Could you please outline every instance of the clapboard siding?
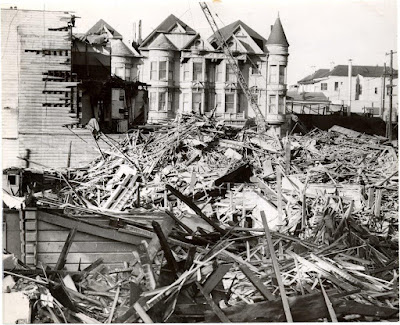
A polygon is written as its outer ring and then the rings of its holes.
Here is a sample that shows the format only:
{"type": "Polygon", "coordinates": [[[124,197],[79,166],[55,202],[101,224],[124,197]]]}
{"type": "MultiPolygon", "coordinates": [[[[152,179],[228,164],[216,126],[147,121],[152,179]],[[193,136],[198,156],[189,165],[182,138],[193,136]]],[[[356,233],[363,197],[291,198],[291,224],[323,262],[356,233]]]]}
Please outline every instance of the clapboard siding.
{"type": "MultiPolygon", "coordinates": [[[[31,152],[31,160],[50,167],[66,167],[69,149],[69,144],[72,140],[72,150],[77,149],[71,156],[71,167],[79,161],[84,163],[96,157],[99,153],[93,148],[95,144],[83,146],[78,144],[81,140],[70,134],[66,136],[65,124],[72,124],[78,121],[76,113],[71,112],[71,97],[72,88],[76,87],[77,83],[71,80],[71,46],[70,31],[67,25],[71,17],[70,12],[1,9],[2,88],[3,138],[16,140],[7,142],[7,148],[3,146],[3,157],[5,150],[7,156],[17,155],[25,156],[28,148],[31,152]],[[54,75],[53,71],[61,71],[64,77],[54,75]],[[63,92],[58,94],[50,93],[52,91],[63,92]]],[[[10,162],[6,161],[3,167],[14,166],[16,161],[23,166],[25,162],[14,159],[10,162]]]]}
{"type": "MultiPolygon", "coordinates": [[[[26,148],[30,148],[30,158],[32,162],[39,163],[46,166],[53,167],[66,167],[71,143],[70,167],[78,167],[87,164],[100,155],[93,137],[88,130],[74,130],[79,136],[79,137],[66,129],[67,128],[63,128],[63,134],[44,134],[46,133],[36,134],[24,133],[20,134],[20,140],[21,146],[19,152],[20,155],[24,156],[26,148]]],[[[99,141],[98,144],[102,150],[110,150],[110,147],[104,141],[99,141]]],[[[120,141],[125,135],[113,135],[113,138],[120,141]]]]}
{"type": "Polygon", "coordinates": [[[3,168],[10,167],[21,167],[25,166],[25,162],[22,160],[16,157],[20,154],[19,149],[19,143],[17,139],[4,139],[3,137],[2,142],[2,162],[3,168]]]}
{"type": "MultiPolygon", "coordinates": [[[[56,215],[51,215],[41,210],[36,210],[25,219],[24,225],[25,243],[26,263],[31,264],[43,263],[50,266],[55,266],[70,231],[70,229],[52,222],[54,218],[60,218],[56,215]],[[43,216],[46,215],[50,219],[47,219],[43,216]]],[[[91,233],[86,233],[78,230],[74,238],[67,256],[65,269],[77,271],[79,264],[82,269],[101,257],[104,264],[111,268],[120,268],[124,267],[124,262],[132,263],[135,259],[133,253],[137,249],[136,245],[132,243],[116,241],[108,238],[91,233]]],[[[103,219],[91,218],[90,221],[100,225],[106,226],[110,221],[107,219],[103,219]]],[[[138,238],[137,242],[141,242],[138,238]]]]}

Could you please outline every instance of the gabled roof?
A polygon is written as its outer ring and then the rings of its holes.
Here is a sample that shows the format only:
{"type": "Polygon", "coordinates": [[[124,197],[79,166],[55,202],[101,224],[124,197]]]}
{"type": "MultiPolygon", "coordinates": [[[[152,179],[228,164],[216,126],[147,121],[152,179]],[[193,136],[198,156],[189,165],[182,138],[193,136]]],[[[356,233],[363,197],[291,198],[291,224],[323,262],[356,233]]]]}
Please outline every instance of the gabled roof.
{"type": "MultiPolygon", "coordinates": [[[[364,77],[368,77],[375,78],[380,77],[384,74],[384,70],[385,68],[382,66],[363,66],[353,65],[352,68],[352,76],[355,76],[360,75],[364,77]]],[[[348,65],[337,65],[339,66],[335,66],[333,70],[331,71],[329,75],[336,76],[348,76],[348,65]]],[[[386,66],[386,73],[389,74],[391,68],[387,67],[386,66]]],[[[398,74],[396,70],[394,70],[394,74],[398,74]]]]}
{"type": "Polygon", "coordinates": [[[148,41],[152,39],[153,36],[157,33],[168,33],[178,24],[184,29],[186,34],[193,35],[197,34],[196,31],[182,21],[172,14],[171,14],[146,37],[143,41],[140,47],[145,48],[148,41]]]}
{"type": "MultiPolygon", "coordinates": [[[[219,30],[225,40],[229,39],[235,32],[239,26],[241,26],[257,44],[261,45],[261,47],[263,47],[261,43],[267,42],[266,41],[266,39],[259,34],[243,22],[240,20],[238,20],[220,29],[219,30]]],[[[208,40],[211,44],[216,37],[214,33],[208,40]]]]}
{"type": "MultiPolygon", "coordinates": [[[[336,65],[332,70],[326,69],[319,69],[314,73],[298,81],[299,84],[307,84],[314,83],[318,79],[322,78],[326,78],[330,76],[335,76],[348,77],[348,65],[336,65]]],[[[368,78],[378,78],[383,76],[385,68],[381,66],[368,66],[352,65],[352,76],[354,77],[358,75],[368,78]]],[[[390,74],[390,68],[386,67],[386,74],[390,74]]],[[[394,76],[397,77],[397,70],[393,69],[394,76]]]]}
{"type": "Polygon", "coordinates": [[[182,26],[185,31],[185,33],[190,34],[196,34],[196,31],[172,14],[171,13],[154,31],[167,33],[169,32],[175,27],[177,23],[181,26],[182,26]]]}
{"type": "Polygon", "coordinates": [[[196,40],[199,40],[203,42],[203,49],[209,51],[215,50],[213,48],[209,42],[201,38],[200,34],[197,34],[182,47],[182,50],[189,50],[190,48],[196,40]]]}
{"type": "Polygon", "coordinates": [[[329,75],[330,70],[328,69],[319,69],[312,74],[307,76],[299,81],[297,82],[300,84],[314,83],[313,82],[314,80],[326,77],[329,75]]]}
{"type": "Polygon", "coordinates": [[[121,34],[115,30],[115,29],[102,19],[100,19],[97,23],[86,32],[86,35],[93,34],[101,34],[107,31],[105,30],[108,30],[113,36],[113,38],[117,38],[121,39],[123,38],[121,34]]]}
{"type": "Polygon", "coordinates": [[[275,23],[272,28],[270,35],[267,41],[267,45],[276,45],[289,46],[289,44],[286,38],[285,32],[284,31],[279,17],[278,17],[275,22],[275,23]]]}
{"type": "Polygon", "coordinates": [[[173,50],[177,50],[177,49],[171,41],[162,33],[160,33],[156,38],[148,47],[150,49],[154,49],[173,50]]]}
{"type": "Polygon", "coordinates": [[[129,48],[122,40],[118,39],[119,40],[112,41],[111,44],[111,54],[116,56],[131,57],[138,57],[140,56],[138,52],[134,49],[133,48],[129,48]]]}

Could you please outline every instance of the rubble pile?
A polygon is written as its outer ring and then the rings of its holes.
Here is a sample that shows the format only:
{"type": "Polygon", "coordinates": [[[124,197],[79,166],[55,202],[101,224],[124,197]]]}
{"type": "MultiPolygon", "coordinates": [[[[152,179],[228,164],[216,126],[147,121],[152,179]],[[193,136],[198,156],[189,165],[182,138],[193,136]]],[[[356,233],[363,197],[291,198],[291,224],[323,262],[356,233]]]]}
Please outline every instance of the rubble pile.
{"type": "Polygon", "coordinates": [[[13,281],[5,290],[24,292],[35,302],[33,312],[38,322],[102,322],[270,322],[331,320],[336,321],[359,321],[398,320],[398,155],[397,148],[385,138],[362,134],[336,126],[328,132],[316,129],[305,135],[292,135],[282,138],[258,133],[251,129],[233,129],[204,116],[188,115],[182,117],[173,125],[151,132],[141,129],[128,133],[121,144],[104,135],[99,139],[108,143],[109,148],[89,165],[60,174],[65,186],[61,190],[35,193],[38,206],[62,209],[66,215],[82,219],[90,213],[110,218],[110,227],[122,228],[126,231],[141,230],[152,235],[150,241],[141,243],[130,261],[121,261],[121,269],[111,270],[99,260],[83,270],[65,271],[58,265],[55,270],[21,267],[5,272],[13,281]]]}

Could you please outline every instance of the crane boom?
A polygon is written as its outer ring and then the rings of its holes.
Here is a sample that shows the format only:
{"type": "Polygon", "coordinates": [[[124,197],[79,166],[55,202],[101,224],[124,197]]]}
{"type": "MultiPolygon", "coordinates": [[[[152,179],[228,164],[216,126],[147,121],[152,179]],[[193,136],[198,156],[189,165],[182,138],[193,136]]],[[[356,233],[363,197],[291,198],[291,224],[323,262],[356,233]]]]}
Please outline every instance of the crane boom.
{"type": "Polygon", "coordinates": [[[218,44],[222,49],[226,57],[231,68],[234,72],[237,78],[238,82],[242,89],[250,105],[254,112],[258,131],[261,132],[266,132],[266,123],[263,115],[257,103],[256,98],[252,94],[244,77],[226,41],[224,37],[220,31],[212,15],[208,6],[205,2],[200,2],[201,8],[216,38],[218,44]]]}

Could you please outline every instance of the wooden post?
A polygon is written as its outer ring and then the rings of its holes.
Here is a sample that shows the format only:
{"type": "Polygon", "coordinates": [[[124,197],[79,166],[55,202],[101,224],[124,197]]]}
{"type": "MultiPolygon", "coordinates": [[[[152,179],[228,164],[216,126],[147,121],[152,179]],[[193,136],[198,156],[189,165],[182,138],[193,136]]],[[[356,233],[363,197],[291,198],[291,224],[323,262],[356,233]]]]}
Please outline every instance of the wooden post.
{"type": "Polygon", "coordinates": [[[285,149],[285,171],[288,176],[290,174],[290,170],[291,154],[291,144],[289,135],[287,135],[287,141],[285,149]]]}
{"type": "Polygon", "coordinates": [[[277,189],[277,198],[278,216],[279,224],[282,224],[283,218],[282,196],[282,177],[279,165],[276,169],[276,173],[277,189]]]}
{"type": "Polygon", "coordinates": [[[375,205],[374,214],[377,218],[378,217],[380,216],[381,206],[382,193],[382,189],[376,189],[375,205]]]}
{"type": "Polygon", "coordinates": [[[302,220],[301,227],[302,230],[305,229],[306,225],[307,214],[306,195],[306,190],[305,188],[302,194],[302,217],[301,222],[302,220]]]}
{"type": "Polygon", "coordinates": [[[72,141],[70,141],[68,154],[67,159],[67,168],[69,168],[71,163],[72,146],[72,141]]]}
{"type": "Polygon", "coordinates": [[[136,206],[138,209],[140,206],[140,184],[138,184],[137,191],[136,206]]]}
{"type": "Polygon", "coordinates": [[[372,209],[374,202],[374,188],[372,187],[371,186],[368,190],[368,208],[371,209],[372,209]]]}

